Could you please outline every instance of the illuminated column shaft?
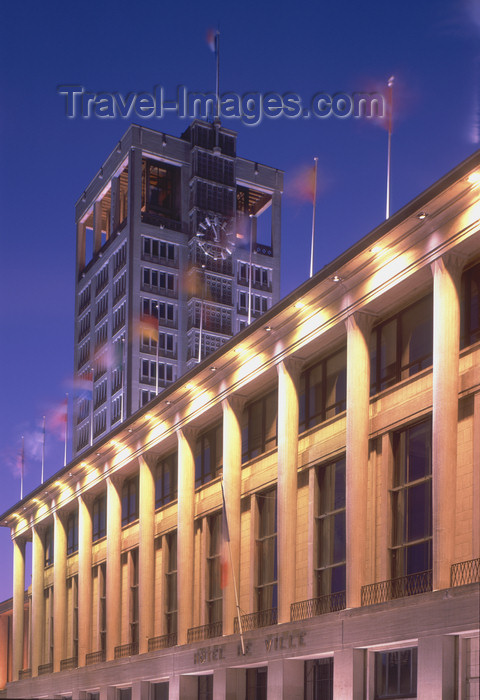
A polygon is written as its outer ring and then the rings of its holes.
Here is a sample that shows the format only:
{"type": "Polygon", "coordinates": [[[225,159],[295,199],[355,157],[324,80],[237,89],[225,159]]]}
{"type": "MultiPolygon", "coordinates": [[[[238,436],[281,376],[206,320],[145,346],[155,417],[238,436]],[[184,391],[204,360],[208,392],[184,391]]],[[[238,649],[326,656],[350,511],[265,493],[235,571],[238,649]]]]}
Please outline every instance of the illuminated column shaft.
{"type": "Polygon", "coordinates": [[[177,542],[177,591],[178,611],[177,615],[178,625],[177,636],[178,644],[185,644],[187,640],[187,630],[192,626],[193,614],[194,558],[194,483],[195,477],[194,454],[194,439],[195,435],[193,430],[185,428],[177,431],[178,443],[178,519],[177,542]]]}
{"type": "Polygon", "coordinates": [[[432,262],[433,282],[433,386],[432,451],[433,541],[433,589],[449,588],[450,583],[450,567],[454,559],[456,470],[457,458],[458,384],[459,361],[460,311],[460,280],[463,260],[454,255],[445,255],[432,262]]]}
{"type": "Polygon", "coordinates": [[[43,533],[44,532],[35,526],[32,530],[32,619],[31,623],[32,633],[31,666],[33,676],[38,675],[38,667],[42,662],[43,635],[44,629],[44,562],[45,554],[44,550],[43,533]]]}
{"type": "Polygon", "coordinates": [[[121,600],[121,511],[120,486],[111,476],[107,480],[107,551],[106,574],[106,605],[107,613],[106,625],[107,631],[106,654],[106,660],[113,660],[115,647],[120,644],[121,600]]]}
{"type": "Polygon", "coordinates": [[[234,584],[234,579],[238,590],[240,579],[240,548],[241,534],[240,511],[241,477],[241,455],[242,451],[241,436],[241,421],[244,399],[236,397],[231,397],[222,401],[223,411],[223,482],[230,540],[230,547],[233,566],[232,570],[228,552],[228,571],[227,584],[223,591],[223,635],[233,634],[234,628],[234,619],[237,615],[234,584]]]}
{"type": "Polygon", "coordinates": [[[365,314],[357,312],[347,318],[347,397],[346,430],[346,541],[347,545],[346,562],[346,607],[359,607],[361,600],[361,587],[364,583],[366,554],[365,531],[367,508],[368,440],[369,432],[370,359],[369,354],[369,344],[370,332],[373,319],[365,314]]]}
{"type": "Polygon", "coordinates": [[[61,515],[55,511],[54,518],[54,647],[53,670],[55,672],[60,670],[60,661],[65,658],[65,641],[67,610],[66,562],[66,536],[65,525],[61,515]]]}
{"type": "Polygon", "coordinates": [[[24,601],[25,579],[25,541],[16,537],[13,541],[14,552],[13,565],[13,666],[12,668],[13,680],[18,680],[19,672],[23,667],[24,635],[24,601]]]}
{"type": "Polygon", "coordinates": [[[88,500],[88,496],[83,495],[78,498],[79,516],[79,554],[78,559],[79,563],[78,576],[78,666],[85,666],[85,655],[90,652],[92,608],[92,518],[88,500]]]}
{"type": "Polygon", "coordinates": [[[278,366],[278,468],[277,518],[278,572],[278,623],[290,622],[290,606],[296,599],[296,541],[297,519],[297,470],[299,413],[298,382],[301,365],[299,361],[293,358],[281,362],[278,366]]]}
{"type": "Polygon", "coordinates": [[[154,627],[154,537],[155,515],[155,482],[152,470],[143,457],[139,457],[139,585],[139,653],[144,653],[148,651],[148,638],[153,637],[154,627]]]}

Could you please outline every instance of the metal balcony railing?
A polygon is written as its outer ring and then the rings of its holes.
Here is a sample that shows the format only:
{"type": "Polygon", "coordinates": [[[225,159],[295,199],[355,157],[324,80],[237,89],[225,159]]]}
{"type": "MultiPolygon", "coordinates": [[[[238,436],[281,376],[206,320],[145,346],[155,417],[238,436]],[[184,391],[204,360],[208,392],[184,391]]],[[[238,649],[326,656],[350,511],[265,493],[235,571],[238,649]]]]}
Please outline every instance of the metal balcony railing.
{"type": "Polygon", "coordinates": [[[31,678],[32,677],[32,673],[31,668],[25,668],[27,669],[23,669],[19,670],[19,680],[31,678]]]}
{"type": "Polygon", "coordinates": [[[114,658],[117,659],[135,655],[138,654],[138,642],[134,642],[126,644],[117,646],[114,649],[114,658]]]}
{"type": "Polygon", "coordinates": [[[106,661],[105,660],[105,653],[104,649],[99,651],[93,652],[86,654],[86,665],[90,665],[102,662],[106,661]]]}
{"type": "Polygon", "coordinates": [[[451,565],[451,587],[466,585],[471,583],[480,582],[480,558],[469,560],[451,565]]]}
{"type": "Polygon", "coordinates": [[[432,590],[432,569],[422,572],[363,586],[361,590],[361,605],[363,606],[376,604],[399,598],[420,594],[432,590]]]}
{"type": "Polygon", "coordinates": [[[53,663],[47,663],[38,666],[38,675],[45,675],[51,673],[53,673],[53,663]]]}
{"type": "Polygon", "coordinates": [[[78,661],[77,657],[69,657],[71,658],[64,659],[60,661],[60,669],[61,671],[66,670],[70,670],[74,669],[78,667],[78,661]]]}
{"type": "Polygon", "coordinates": [[[177,645],[177,637],[176,633],[172,633],[161,636],[153,637],[148,640],[148,650],[149,652],[171,647],[177,645]]]}
{"type": "Polygon", "coordinates": [[[213,623],[193,628],[188,629],[187,634],[187,643],[190,643],[210,639],[216,637],[222,636],[223,627],[222,626],[222,621],[218,621],[213,623]]]}
{"type": "Polygon", "coordinates": [[[296,621],[308,619],[320,615],[339,611],[345,609],[346,605],[346,596],[345,591],[335,593],[295,603],[291,604],[291,621],[296,621]]]}
{"type": "MultiPolygon", "coordinates": [[[[278,621],[278,612],[277,608],[274,608],[240,616],[242,632],[250,631],[264,627],[276,625],[278,621]]],[[[234,632],[239,634],[239,622],[237,616],[234,620],[234,632]]]]}

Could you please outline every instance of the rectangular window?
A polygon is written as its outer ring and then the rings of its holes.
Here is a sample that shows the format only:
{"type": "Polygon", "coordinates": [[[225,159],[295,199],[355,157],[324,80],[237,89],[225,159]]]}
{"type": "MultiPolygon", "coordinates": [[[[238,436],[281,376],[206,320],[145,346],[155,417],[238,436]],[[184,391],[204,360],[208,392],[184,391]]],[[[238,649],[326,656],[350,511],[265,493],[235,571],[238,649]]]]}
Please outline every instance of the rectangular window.
{"type": "Polygon", "coordinates": [[[275,390],[250,404],[245,408],[243,416],[242,435],[242,462],[245,462],[273,448],[277,445],[277,406],[278,398],[277,388],[275,390]]]}
{"type": "Polygon", "coordinates": [[[256,542],[257,564],[257,580],[256,593],[257,611],[277,609],[277,492],[274,488],[257,495],[258,519],[258,534],[256,542]]]}
{"type": "Polygon", "coordinates": [[[379,700],[395,698],[415,698],[417,695],[417,648],[408,648],[406,649],[392,650],[375,653],[375,700],[379,700]]]}
{"type": "Polygon", "coordinates": [[[377,393],[418,372],[432,364],[433,350],[433,298],[430,294],[381,324],[372,331],[371,346],[371,394],[377,393]]]}
{"type": "Polygon", "coordinates": [[[169,700],[169,685],[168,681],[164,682],[156,683],[152,684],[153,692],[152,700],[169,700]]]}
{"type": "Polygon", "coordinates": [[[214,479],[221,474],[222,468],[223,444],[223,427],[221,423],[199,436],[196,442],[195,457],[195,486],[197,487],[214,479]]]}
{"type": "Polygon", "coordinates": [[[305,661],[304,700],[333,700],[333,667],[334,661],[332,656],[328,658],[316,659],[305,661]]]}
{"type": "Polygon", "coordinates": [[[70,555],[78,551],[78,511],[77,509],[68,515],[67,522],[67,555],[70,555]]]}
{"type": "Polygon", "coordinates": [[[95,542],[105,537],[106,535],[106,495],[103,494],[94,500],[92,508],[92,541],[95,542]]]}
{"type": "Polygon", "coordinates": [[[180,169],[165,163],[151,160],[144,160],[142,164],[143,169],[142,186],[142,211],[160,213],[174,219],[179,219],[180,212],[177,203],[179,185],[180,169]]]}
{"type": "Polygon", "coordinates": [[[321,465],[316,468],[316,490],[315,497],[316,513],[315,522],[316,556],[315,571],[316,575],[317,597],[340,593],[346,591],[346,534],[345,457],[335,462],[325,465],[321,465]]]}
{"type": "Polygon", "coordinates": [[[139,480],[138,475],[125,480],[122,489],[122,527],[138,519],[138,507],[139,503],[138,492],[138,484],[139,480]]]}
{"type": "Polygon", "coordinates": [[[222,513],[218,513],[207,517],[208,529],[208,539],[207,574],[207,597],[206,604],[208,625],[222,621],[221,555],[222,537],[222,513]]]}
{"type": "MultiPolygon", "coordinates": [[[[392,579],[430,571],[432,567],[432,450],[431,421],[430,419],[393,434],[394,466],[394,478],[391,493],[393,530],[392,535],[391,560],[392,579]]],[[[399,591],[396,595],[408,595],[408,588],[404,591],[399,591]]]]}
{"type": "Polygon", "coordinates": [[[99,632],[100,650],[105,653],[106,651],[106,573],[106,561],[98,565],[99,587],[99,608],[98,612],[99,628],[99,632]]]}
{"type": "Polygon", "coordinates": [[[346,409],[346,348],[319,362],[302,372],[300,380],[299,403],[299,428],[300,432],[319,424],[327,419],[336,415],[346,409]]]}
{"type": "Polygon", "coordinates": [[[268,667],[260,667],[256,668],[246,668],[246,689],[245,700],[267,700],[267,691],[268,671],[268,667]]]}
{"type": "Polygon", "coordinates": [[[198,676],[198,692],[197,694],[198,700],[213,700],[213,674],[207,674],[209,675],[198,676]]]}
{"type": "Polygon", "coordinates": [[[155,507],[159,508],[169,503],[177,498],[178,453],[175,452],[165,458],[159,458],[156,466],[155,489],[155,507]]]}
{"type": "Polygon", "coordinates": [[[480,340],[480,264],[477,265],[465,271],[462,277],[461,294],[461,347],[464,348],[480,340]]]}
{"type": "Polygon", "coordinates": [[[54,534],[53,525],[49,525],[46,529],[44,535],[44,566],[46,567],[51,566],[54,562],[54,534]]]}
{"type": "Polygon", "coordinates": [[[173,532],[166,535],[167,553],[166,581],[165,592],[166,597],[165,604],[166,626],[167,634],[177,634],[177,533],[173,532]]]}
{"type": "Polygon", "coordinates": [[[138,591],[139,581],[138,554],[138,547],[129,551],[129,567],[130,591],[130,642],[133,644],[138,644],[139,618],[139,589],[138,591]]]}

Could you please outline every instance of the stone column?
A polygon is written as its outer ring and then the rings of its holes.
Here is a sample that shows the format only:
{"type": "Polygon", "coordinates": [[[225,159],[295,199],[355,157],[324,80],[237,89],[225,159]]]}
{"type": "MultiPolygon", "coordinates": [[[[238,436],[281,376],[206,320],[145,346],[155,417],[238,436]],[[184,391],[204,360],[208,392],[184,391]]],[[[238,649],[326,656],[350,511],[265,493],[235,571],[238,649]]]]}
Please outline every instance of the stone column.
{"type": "Polygon", "coordinates": [[[333,695],[336,700],[364,700],[364,677],[365,651],[362,649],[348,648],[334,653],[334,682],[333,695]]]}
{"type": "Polygon", "coordinates": [[[38,667],[42,662],[43,637],[44,627],[44,560],[45,556],[43,536],[45,530],[40,526],[35,526],[32,530],[32,635],[31,664],[32,676],[38,675],[38,667]]]}
{"type": "Polygon", "coordinates": [[[154,475],[151,467],[143,457],[139,457],[139,653],[144,653],[148,651],[148,639],[154,636],[154,542],[155,518],[155,484],[154,475]]]}
{"type": "Polygon", "coordinates": [[[473,494],[473,508],[472,535],[472,558],[476,558],[480,557],[480,529],[476,526],[478,515],[480,500],[480,475],[478,469],[475,469],[475,465],[480,465],[480,392],[477,392],[474,396],[473,437],[473,484],[472,488],[473,494]]]}
{"type": "Polygon", "coordinates": [[[213,689],[213,700],[238,700],[238,698],[245,698],[246,688],[246,678],[245,669],[241,668],[230,668],[222,667],[214,670],[213,689]]]}
{"type": "Polygon", "coordinates": [[[230,546],[233,565],[233,572],[228,561],[229,573],[226,586],[223,591],[223,635],[233,634],[234,628],[234,619],[237,615],[235,595],[234,579],[239,592],[240,574],[240,552],[241,532],[240,511],[242,446],[241,439],[241,423],[244,398],[232,396],[222,402],[223,412],[223,483],[230,541],[230,546]]]}
{"type": "Polygon", "coordinates": [[[92,613],[92,526],[91,503],[92,497],[84,494],[78,498],[79,516],[79,542],[78,565],[78,666],[85,666],[85,655],[90,652],[92,613]]]}
{"type": "Polygon", "coordinates": [[[419,638],[418,645],[417,697],[423,700],[449,700],[455,697],[455,636],[440,635],[435,637],[419,638]]]}
{"type": "Polygon", "coordinates": [[[452,253],[439,258],[432,263],[433,284],[433,391],[432,446],[433,576],[433,589],[449,588],[450,582],[450,567],[454,560],[456,471],[457,457],[458,391],[459,361],[460,309],[459,295],[460,281],[463,260],[452,253]]]}
{"type": "MultiPolygon", "coordinates": [[[[5,614],[0,617],[0,649],[3,651],[0,655],[0,688],[5,688],[8,677],[8,663],[9,659],[8,648],[9,643],[8,626],[9,619],[5,614]]],[[[18,676],[13,675],[13,680],[17,680],[18,676]]]]}
{"type": "Polygon", "coordinates": [[[290,622],[290,605],[296,601],[296,542],[297,520],[297,470],[299,410],[298,383],[302,362],[293,358],[282,361],[278,366],[278,453],[277,530],[278,564],[278,623],[290,622]]]}
{"type": "Polygon", "coordinates": [[[22,538],[13,538],[14,555],[13,560],[13,661],[12,670],[13,680],[18,680],[19,676],[19,671],[23,669],[24,645],[24,603],[25,581],[25,540],[22,538]]]}
{"type": "Polygon", "coordinates": [[[114,648],[120,644],[121,620],[121,503],[120,482],[114,477],[108,477],[107,482],[107,551],[106,574],[106,624],[107,630],[106,661],[114,659],[114,648]]]}
{"type": "Polygon", "coordinates": [[[361,312],[356,312],[347,318],[347,377],[346,450],[346,540],[347,544],[346,563],[346,608],[359,607],[361,602],[361,587],[365,582],[367,498],[368,450],[369,423],[370,371],[369,340],[373,317],[361,312]]]}
{"type": "Polygon", "coordinates": [[[268,662],[268,669],[267,686],[268,696],[280,700],[304,700],[304,661],[288,659],[279,659],[268,662]]]}
{"type": "Polygon", "coordinates": [[[196,432],[188,427],[177,431],[178,445],[178,518],[177,541],[177,594],[178,608],[177,619],[178,623],[177,638],[179,645],[187,643],[187,630],[192,626],[193,614],[194,560],[194,484],[195,478],[194,449],[196,432]]]}
{"type": "Polygon", "coordinates": [[[55,672],[60,670],[60,661],[65,658],[66,625],[67,617],[67,596],[66,573],[66,533],[64,517],[55,511],[54,516],[54,647],[53,670],[55,672]]]}
{"type": "Polygon", "coordinates": [[[198,696],[198,680],[197,676],[183,675],[177,675],[170,678],[169,685],[169,700],[197,700],[198,696]]]}

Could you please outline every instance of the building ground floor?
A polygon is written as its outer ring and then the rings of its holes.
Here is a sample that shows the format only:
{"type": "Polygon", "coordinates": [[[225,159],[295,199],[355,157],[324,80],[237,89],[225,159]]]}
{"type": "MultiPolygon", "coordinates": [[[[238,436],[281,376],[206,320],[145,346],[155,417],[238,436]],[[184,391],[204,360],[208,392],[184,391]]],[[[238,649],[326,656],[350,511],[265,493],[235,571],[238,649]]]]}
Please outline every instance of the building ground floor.
{"type": "Polygon", "coordinates": [[[415,595],[375,605],[329,613],[289,623],[269,626],[238,634],[208,639],[196,644],[188,644],[22,680],[8,684],[1,696],[8,698],[42,698],[82,700],[321,700],[374,700],[382,698],[418,698],[422,700],[479,700],[479,638],[480,584],[474,584],[415,595]]]}

